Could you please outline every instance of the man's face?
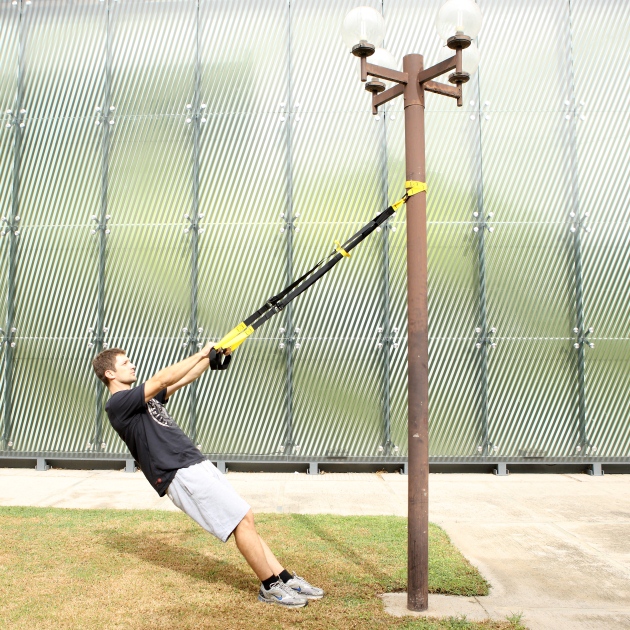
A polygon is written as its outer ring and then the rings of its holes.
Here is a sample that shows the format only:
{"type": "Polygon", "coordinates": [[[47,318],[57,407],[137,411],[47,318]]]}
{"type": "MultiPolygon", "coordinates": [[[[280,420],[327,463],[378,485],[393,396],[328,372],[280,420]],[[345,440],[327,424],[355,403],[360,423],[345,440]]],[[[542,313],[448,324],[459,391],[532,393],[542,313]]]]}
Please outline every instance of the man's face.
{"type": "Polygon", "coordinates": [[[107,370],[104,374],[112,381],[117,381],[123,384],[129,385],[136,382],[135,365],[132,364],[126,355],[116,355],[115,371],[107,370]]]}

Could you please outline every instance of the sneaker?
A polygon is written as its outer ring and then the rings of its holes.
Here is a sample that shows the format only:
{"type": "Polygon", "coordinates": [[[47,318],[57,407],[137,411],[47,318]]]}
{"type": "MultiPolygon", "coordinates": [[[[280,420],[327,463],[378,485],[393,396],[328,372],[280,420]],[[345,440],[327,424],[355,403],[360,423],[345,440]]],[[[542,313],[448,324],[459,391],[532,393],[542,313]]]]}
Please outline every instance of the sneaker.
{"type": "Polygon", "coordinates": [[[285,584],[295,592],[311,600],[321,599],[324,595],[324,591],[320,588],[313,586],[303,578],[294,574],[292,579],[291,579],[285,584]]]}
{"type": "Polygon", "coordinates": [[[265,603],[271,603],[294,608],[302,607],[308,605],[308,599],[297,592],[279,580],[271,585],[268,590],[261,584],[258,596],[258,600],[265,603]]]}

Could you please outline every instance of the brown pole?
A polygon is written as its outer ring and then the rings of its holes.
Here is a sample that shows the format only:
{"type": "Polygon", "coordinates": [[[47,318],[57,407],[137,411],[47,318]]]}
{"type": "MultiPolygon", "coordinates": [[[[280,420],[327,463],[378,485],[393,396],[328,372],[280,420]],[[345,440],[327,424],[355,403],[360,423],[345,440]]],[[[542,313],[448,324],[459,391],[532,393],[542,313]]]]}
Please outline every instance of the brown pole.
{"type": "MultiPolygon", "coordinates": [[[[408,588],[407,609],[414,611],[425,611],[428,607],[428,350],[427,259],[426,194],[422,192],[410,197],[406,205],[407,233],[408,315],[408,588]]],[[[424,92],[417,79],[419,73],[423,68],[423,56],[418,54],[411,54],[403,57],[403,70],[409,77],[404,93],[406,160],[406,179],[425,182],[424,92]]]]}

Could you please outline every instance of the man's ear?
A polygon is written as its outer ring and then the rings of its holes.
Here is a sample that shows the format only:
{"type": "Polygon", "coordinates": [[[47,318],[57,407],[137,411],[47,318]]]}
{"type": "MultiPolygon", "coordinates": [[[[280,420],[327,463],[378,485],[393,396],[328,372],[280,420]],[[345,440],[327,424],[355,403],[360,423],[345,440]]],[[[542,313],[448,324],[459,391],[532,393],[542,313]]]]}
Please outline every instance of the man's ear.
{"type": "Polygon", "coordinates": [[[106,370],[104,373],[104,375],[107,379],[111,381],[112,380],[115,378],[115,374],[114,371],[110,370],[106,370]]]}

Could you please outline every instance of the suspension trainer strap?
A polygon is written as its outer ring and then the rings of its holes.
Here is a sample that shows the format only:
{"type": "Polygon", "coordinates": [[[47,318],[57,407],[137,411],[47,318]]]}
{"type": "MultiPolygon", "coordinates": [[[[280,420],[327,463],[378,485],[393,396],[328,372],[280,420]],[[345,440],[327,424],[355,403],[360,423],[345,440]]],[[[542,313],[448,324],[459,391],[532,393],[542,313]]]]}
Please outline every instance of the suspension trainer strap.
{"type": "Polygon", "coordinates": [[[211,369],[226,369],[232,356],[226,356],[222,364],[218,362],[223,355],[223,350],[228,349],[234,350],[240,345],[257,329],[273,316],[281,311],[285,306],[315,283],[343,258],[350,258],[349,252],[389,219],[410,197],[426,190],[426,183],[415,181],[405,181],[406,192],[404,196],[378,215],[342,244],[336,241],[334,250],[303,275],[276,295],[268,299],[266,303],[223,337],[214,347],[211,353],[211,369]]]}

